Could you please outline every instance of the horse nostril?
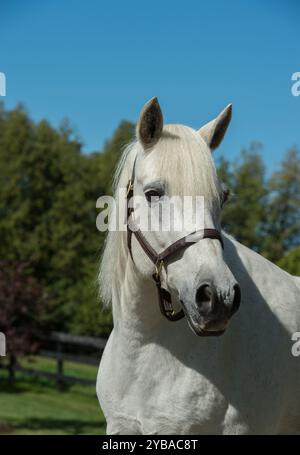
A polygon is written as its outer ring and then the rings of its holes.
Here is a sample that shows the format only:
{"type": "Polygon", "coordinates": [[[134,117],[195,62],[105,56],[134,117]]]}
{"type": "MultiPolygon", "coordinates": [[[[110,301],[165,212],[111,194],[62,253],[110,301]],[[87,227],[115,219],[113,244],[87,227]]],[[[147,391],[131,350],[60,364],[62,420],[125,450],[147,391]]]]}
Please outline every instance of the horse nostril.
{"type": "Polygon", "coordinates": [[[198,289],[196,293],[196,302],[201,312],[206,314],[213,311],[214,307],[215,297],[215,293],[213,287],[208,283],[203,283],[198,289]]]}
{"type": "Polygon", "coordinates": [[[201,285],[197,291],[196,296],[196,301],[201,303],[210,301],[211,297],[211,294],[210,285],[206,283],[202,285],[201,285]]]}
{"type": "Polygon", "coordinates": [[[234,296],[232,304],[232,314],[236,313],[238,310],[240,305],[241,297],[241,293],[240,286],[236,283],[233,288],[234,294],[234,296]]]}

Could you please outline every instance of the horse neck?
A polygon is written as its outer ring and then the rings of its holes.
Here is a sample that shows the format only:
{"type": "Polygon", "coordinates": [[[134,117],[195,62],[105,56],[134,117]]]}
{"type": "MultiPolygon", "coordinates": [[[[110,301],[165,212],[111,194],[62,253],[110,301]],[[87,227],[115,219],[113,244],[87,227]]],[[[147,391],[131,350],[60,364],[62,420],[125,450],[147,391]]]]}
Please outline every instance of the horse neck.
{"type": "Polygon", "coordinates": [[[146,335],[149,332],[153,333],[157,329],[159,329],[162,323],[162,317],[159,310],[157,298],[157,293],[155,285],[149,278],[145,279],[136,268],[129,254],[128,255],[125,265],[117,272],[112,293],[112,300],[114,327],[121,330],[129,329],[146,335]]]}

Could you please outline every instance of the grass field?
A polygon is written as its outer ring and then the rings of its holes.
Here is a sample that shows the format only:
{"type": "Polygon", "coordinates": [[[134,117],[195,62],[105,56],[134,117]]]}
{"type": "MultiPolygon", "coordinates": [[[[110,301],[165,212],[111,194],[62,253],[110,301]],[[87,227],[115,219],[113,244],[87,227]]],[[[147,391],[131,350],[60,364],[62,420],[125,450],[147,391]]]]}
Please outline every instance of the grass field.
{"type": "MultiPolygon", "coordinates": [[[[15,386],[8,385],[6,370],[0,370],[0,434],[103,434],[105,430],[105,420],[99,406],[95,391],[95,386],[71,385],[61,392],[56,389],[54,382],[47,379],[35,379],[17,372],[15,386]]],[[[65,374],[71,375],[94,380],[96,385],[97,367],[82,365],[69,362],[65,362],[65,374]]],[[[54,360],[40,357],[22,359],[21,366],[40,369],[49,372],[55,372],[56,365],[54,360]]]]}

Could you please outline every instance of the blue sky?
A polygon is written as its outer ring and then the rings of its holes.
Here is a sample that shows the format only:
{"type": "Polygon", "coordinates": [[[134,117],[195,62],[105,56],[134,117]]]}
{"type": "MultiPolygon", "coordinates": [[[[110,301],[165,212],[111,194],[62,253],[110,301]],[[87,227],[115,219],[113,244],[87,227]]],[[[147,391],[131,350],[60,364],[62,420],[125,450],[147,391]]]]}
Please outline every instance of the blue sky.
{"type": "Polygon", "coordinates": [[[119,1],[26,1],[13,0],[1,5],[0,32],[0,70],[6,74],[7,84],[6,107],[12,108],[20,101],[24,103],[33,119],[46,118],[56,127],[64,117],[68,117],[76,128],[84,144],[84,152],[100,149],[106,139],[110,137],[121,119],[136,121],[142,105],[152,96],[158,96],[167,123],[183,123],[197,128],[211,119],[229,102],[233,102],[234,112],[232,125],[218,153],[232,159],[237,156],[241,148],[249,146],[251,140],[264,143],[262,154],[269,170],[273,170],[281,160],[287,148],[300,143],[300,97],[291,96],[292,74],[300,69],[299,27],[300,17],[300,2],[294,0],[212,1],[119,1]]]}

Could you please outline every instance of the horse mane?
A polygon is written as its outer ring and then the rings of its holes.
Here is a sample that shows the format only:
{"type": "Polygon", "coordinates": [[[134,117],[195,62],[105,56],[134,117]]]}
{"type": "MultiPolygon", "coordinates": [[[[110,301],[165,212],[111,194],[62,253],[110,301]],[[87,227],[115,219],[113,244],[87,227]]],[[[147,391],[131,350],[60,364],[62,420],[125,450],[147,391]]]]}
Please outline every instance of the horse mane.
{"type": "MultiPolygon", "coordinates": [[[[220,187],[212,157],[209,149],[197,131],[183,125],[165,125],[160,139],[153,150],[157,155],[159,173],[164,180],[172,183],[172,194],[181,195],[203,195],[210,206],[215,203],[219,204],[220,187]]],[[[100,296],[102,303],[106,306],[112,301],[112,291],[116,285],[120,284],[120,270],[123,277],[128,255],[126,236],[126,231],[108,231],[104,246],[99,276],[100,296]]],[[[119,204],[123,202],[119,200],[118,193],[121,188],[125,188],[131,176],[135,157],[146,153],[138,141],[134,140],[124,149],[116,169],[113,179],[113,188],[116,205],[115,209],[117,215],[119,211],[119,204]]]]}
{"type": "MultiPolygon", "coordinates": [[[[107,231],[102,257],[99,278],[99,284],[100,298],[105,307],[111,303],[112,297],[113,282],[116,274],[116,266],[118,265],[122,267],[127,255],[124,251],[124,243],[126,232],[112,231],[107,231]],[[124,254],[119,254],[123,251],[124,254]]],[[[137,141],[135,139],[125,147],[118,162],[113,179],[113,191],[116,204],[115,210],[117,214],[120,202],[118,196],[118,190],[121,188],[125,188],[132,173],[132,168],[137,151],[136,150],[137,141]]],[[[114,213],[109,214],[114,216],[114,213]]]]}

